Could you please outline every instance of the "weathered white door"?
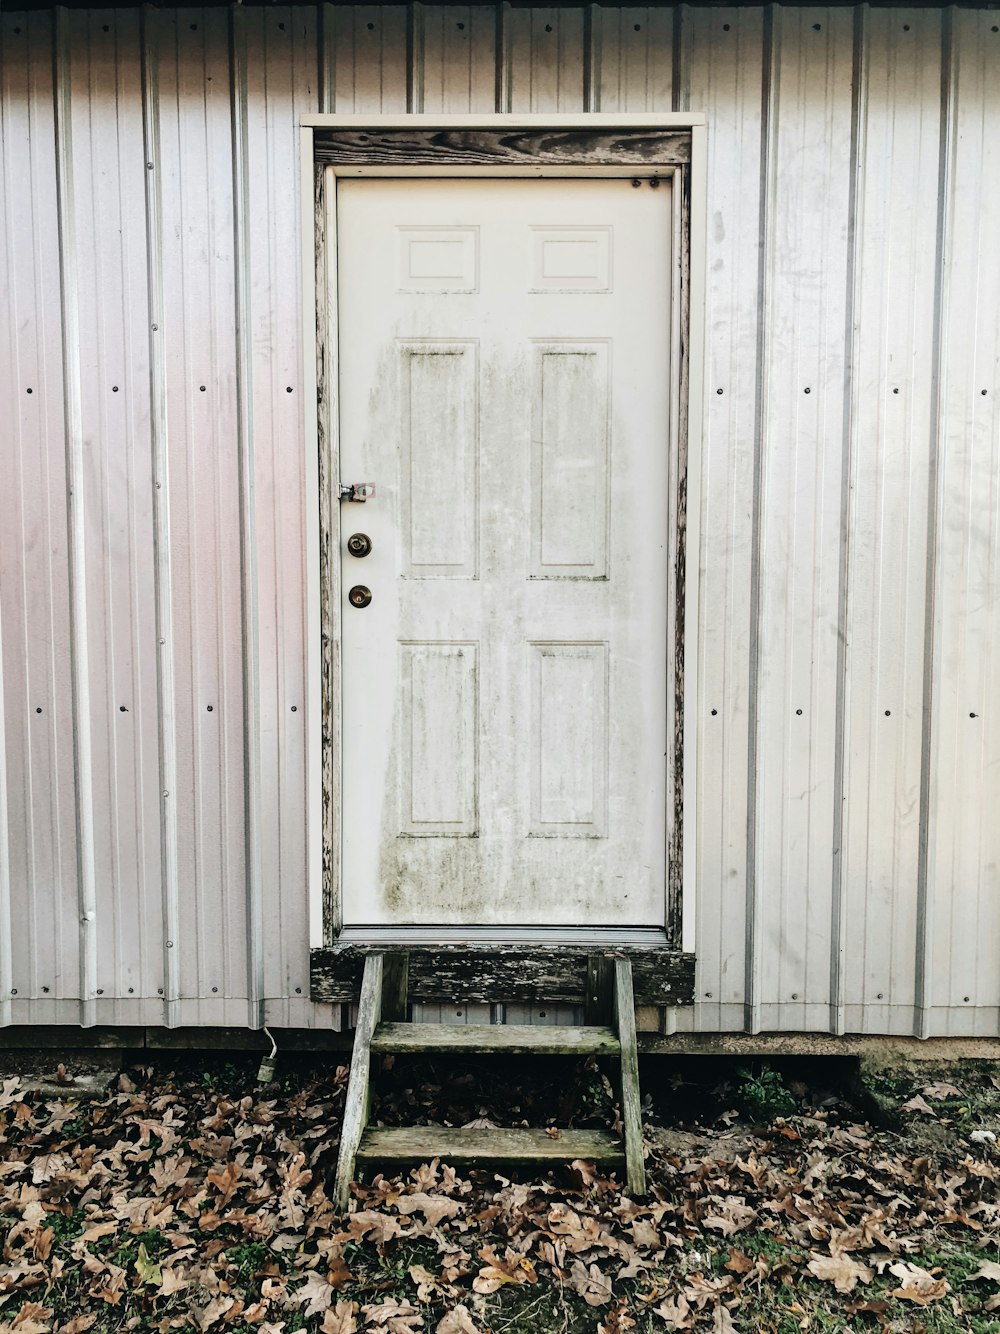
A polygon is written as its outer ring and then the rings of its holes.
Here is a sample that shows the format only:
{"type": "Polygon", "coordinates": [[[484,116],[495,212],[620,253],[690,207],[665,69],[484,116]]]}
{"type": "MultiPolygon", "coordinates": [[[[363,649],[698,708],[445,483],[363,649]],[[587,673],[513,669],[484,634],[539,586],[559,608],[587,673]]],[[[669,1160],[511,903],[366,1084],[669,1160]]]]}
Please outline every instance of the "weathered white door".
{"type": "Polygon", "coordinates": [[[628,179],[573,179],[372,179],[338,182],[338,304],[341,479],[376,484],[372,500],[341,504],[343,663],[343,910],[345,927],[657,927],[664,923],[671,186],[634,188],[628,179]],[[352,533],[371,538],[371,554],[352,556],[352,533]],[[371,592],[368,606],[354,606],[351,589],[371,592]]]}

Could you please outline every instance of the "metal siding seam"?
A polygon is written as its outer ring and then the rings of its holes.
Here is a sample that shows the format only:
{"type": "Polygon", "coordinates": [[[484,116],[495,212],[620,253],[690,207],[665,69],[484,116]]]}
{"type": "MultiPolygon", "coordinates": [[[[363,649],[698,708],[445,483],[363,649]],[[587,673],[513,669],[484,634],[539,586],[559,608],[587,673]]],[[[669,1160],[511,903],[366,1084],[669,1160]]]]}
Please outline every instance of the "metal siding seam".
{"type": "Polygon", "coordinates": [[[689,26],[688,5],[678,5],[672,16],[672,76],[671,85],[673,110],[691,109],[691,70],[693,63],[693,56],[687,49],[689,34],[695,31],[689,26]]]}
{"type": "Polygon", "coordinates": [[[233,131],[234,246],[236,277],[237,410],[240,453],[242,514],[241,553],[244,604],[243,642],[245,717],[245,756],[246,864],[248,911],[248,1026],[258,1028],[264,1021],[264,998],[263,899],[260,858],[260,796],[258,618],[253,447],[254,443],[253,399],[248,328],[250,304],[247,222],[249,207],[246,47],[244,27],[245,15],[240,5],[230,10],[231,96],[233,131]]]}
{"type": "Polygon", "coordinates": [[[500,0],[497,9],[497,38],[496,47],[497,69],[497,112],[501,114],[510,113],[513,109],[513,77],[512,73],[513,55],[513,38],[510,0],[500,0]]]}
{"type": "Polygon", "coordinates": [[[408,113],[422,112],[424,103],[424,20],[423,7],[418,0],[408,0],[406,8],[406,109],[408,113]]]}
{"type": "Polygon", "coordinates": [[[335,27],[332,4],[322,0],[317,6],[318,60],[318,103],[322,113],[333,113],[336,109],[336,89],[334,47],[335,43],[335,27]]]}
{"type": "Polygon", "coordinates": [[[320,307],[318,299],[318,267],[322,261],[322,237],[318,232],[315,216],[323,195],[316,188],[312,130],[305,128],[299,130],[300,179],[302,184],[303,372],[306,465],[305,476],[306,498],[307,619],[306,626],[307,675],[306,694],[306,795],[308,944],[312,947],[324,945],[323,912],[324,801],[323,776],[324,717],[323,712],[323,620],[321,567],[323,559],[321,525],[320,458],[317,319],[320,307]]]}
{"type": "Polygon", "coordinates": [[[858,262],[859,232],[858,213],[863,207],[858,188],[861,165],[864,160],[867,101],[867,3],[854,8],[851,149],[848,198],[847,275],[845,308],[844,393],[841,475],[841,538],[838,610],[836,713],[834,768],[833,854],[832,859],[830,985],[830,1025],[833,1032],[844,1033],[843,952],[845,896],[844,818],[846,759],[845,755],[848,646],[847,640],[850,556],[850,489],[852,473],[852,443],[856,440],[857,408],[854,392],[855,350],[854,323],[859,297],[860,266],[858,262]]]}
{"type": "Polygon", "coordinates": [[[79,892],[81,992],[78,1021],[85,1027],[94,1025],[97,981],[97,928],[90,683],[87,631],[86,566],[86,535],[82,508],[84,497],[79,318],[77,303],[75,224],[72,167],[71,96],[69,82],[69,35],[67,10],[58,6],[55,17],[54,64],[57,203],[60,244],[60,279],[62,312],[64,397],[68,488],[74,735],[74,758],[77,788],[76,822],[79,892]]]}
{"type": "Polygon", "coordinates": [[[757,366],[755,402],[751,604],[747,822],[747,859],[745,1028],[752,1033],[760,1032],[759,976],[764,966],[760,894],[756,864],[757,822],[757,759],[758,755],[761,591],[760,586],[764,432],[767,386],[764,370],[766,361],[769,257],[772,230],[769,224],[769,207],[773,189],[773,143],[778,113],[778,91],[775,78],[776,48],[775,28],[781,21],[776,5],[768,5],[764,13],[761,122],[761,181],[759,221],[759,244],[757,366]]]}
{"type": "Polygon", "coordinates": [[[157,10],[146,4],[141,9],[141,66],[143,113],[143,144],[147,167],[145,175],[146,233],[149,330],[151,452],[153,458],[154,512],[153,539],[156,558],[156,627],[159,652],[157,679],[161,794],[161,875],[164,942],[163,975],[164,981],[163,1020],[168,1027],[177,1024],[175,1005],[178,995],[179,953],[175,947],[178,943],[177,824],[176,818],[177,796],[175,751],[173,642],[171,630],[171,564],[169,514],[169,473],[167,457],[168,438],[162,320],[163,302],[161,175],[159,122],[158,54],[150,32],[151,25],[155,39],[157,10]]]}
{"type": "Polygon", "coordinates": [[[932,942],[929,922],[931,891],[929,882],[931,777],[934,748],[933,696],[940,643],[937,621],[936,591],[937,540],[941,519],[938,481],[940,447],[945,430],[944,409],[945,354],[943,333],[949,308],[945,273],[953,188],[952,166],[955,125],[955,50],[953,36],[955,7],[945,10],[942,31],[940,154],[937,187],[937,269],[934,309],[934,340],[931,418],[931,440],[928,501],[925,635],[918,869],[915,1013],[915,1036],[930,1037],[933,998],[931,992],[932,942]]]}
{"type": "Polygon", "coordinates": [[[601,111],[601,60],[603,33],[603,11],[599,4],[593,3],[586,6],[585,33],[584,105],[586,110],[596,112],[601,111]]]}

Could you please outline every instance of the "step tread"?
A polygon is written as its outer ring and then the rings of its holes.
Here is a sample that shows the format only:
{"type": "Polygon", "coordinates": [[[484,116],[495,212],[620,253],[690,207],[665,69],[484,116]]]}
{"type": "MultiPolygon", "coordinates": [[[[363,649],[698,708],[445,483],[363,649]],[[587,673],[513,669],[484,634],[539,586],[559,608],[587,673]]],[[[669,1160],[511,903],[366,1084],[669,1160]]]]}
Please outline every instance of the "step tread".
{"type": "Polygon", "coordinates": [[[560,1130],[557,1138],[542,1129],[481,1129],[416,1126],[411,1127],[370,1127],[365,1130],[357,1154],[358,1163],[374,1164],[389,1161],[428,1161],[433,1158],[470,1163],[483,1161],[513,1163],[519,1162],[587,1160],[621,1164],[625,1161],[622,1141],[608,1132],[591,1130],[560,1130]]]}
{"type": "Polygon", "coordinates": [[[487,1053],[502,1051],[511,1054],[598,1054],[615,1055],[621,1050],[619,1041],[612,1028],[596,1026],[547,1026],[500,1024],[383,1023],[378,1026],[371,1042],[372,1051],[380,1052],[457,1051],[487,1053]]]}

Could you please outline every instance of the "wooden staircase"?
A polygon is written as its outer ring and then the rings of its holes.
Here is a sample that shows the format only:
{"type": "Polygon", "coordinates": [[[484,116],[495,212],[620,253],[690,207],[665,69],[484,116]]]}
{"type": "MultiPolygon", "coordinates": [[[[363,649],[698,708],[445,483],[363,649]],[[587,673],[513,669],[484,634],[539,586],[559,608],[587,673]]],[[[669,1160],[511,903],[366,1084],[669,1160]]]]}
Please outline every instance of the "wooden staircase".
{"type": "Polygon", "coordinates": [[[364,969],[335,1185],[335,1206],[346,1211],[356,1168],[439,1158],[467,1164],[516,1164],[566,1162],[579,1158],[626,1170],[627,1185],[633,1194],[645,1193],[632,965],[628,957],[596,958],[591,963],[594,985],[588,989],[588,1016],[612,1021],[571,1027],[537,1027],[529,1025],[457,1025],[407,1022],[407,957],[404,951],[368,954],[364,969]],[[425,1126],[382,1128],[369,1126],[372,1057],[384,1054],[430,1052],[478,1054],[604,1056],[619,1060],[623,1139],[603,1131],[560,1130],[556,1137],[544,1129],[467,1129],[425,1126]],[[599,1017],[593,1012],[604,1007],[611,1012],[599,1017]]]}

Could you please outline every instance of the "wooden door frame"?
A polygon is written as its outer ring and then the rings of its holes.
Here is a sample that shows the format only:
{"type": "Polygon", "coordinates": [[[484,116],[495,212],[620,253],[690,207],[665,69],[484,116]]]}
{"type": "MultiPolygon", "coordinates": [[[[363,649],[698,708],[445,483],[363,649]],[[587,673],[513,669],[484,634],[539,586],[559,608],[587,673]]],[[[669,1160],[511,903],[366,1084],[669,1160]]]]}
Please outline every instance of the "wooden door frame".
{"type": "Polygon", "coordinates": [[[696,869],[696,732],[698,671],[693,649],[697,644],[706,262],[706,116],[680,112],[659,114],[307,115],[300,119],[304,378],[306,392],[307,520],[307,841],[310,944],[314,951],[335,945],[341,931],[340,720],[340,552],[335,390],[337,380],[336,237],[336,193],[327,184],[339,177],[674,177],[673,211],[671,397],[669,531],[672,556],[668,600],[668,738],[673,735],[673,761],[668,765],[666,903],[667,948],[693,952],[696,869]]]}

